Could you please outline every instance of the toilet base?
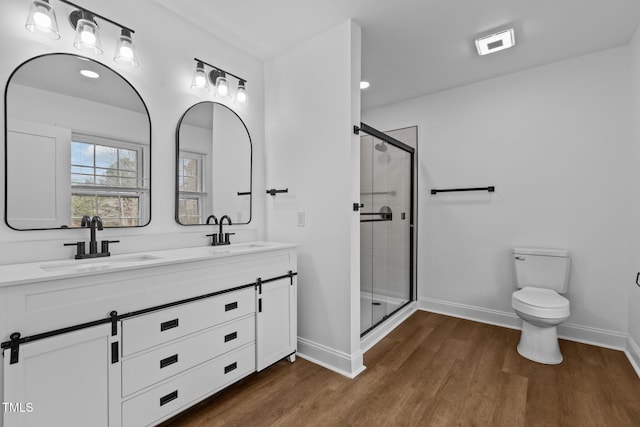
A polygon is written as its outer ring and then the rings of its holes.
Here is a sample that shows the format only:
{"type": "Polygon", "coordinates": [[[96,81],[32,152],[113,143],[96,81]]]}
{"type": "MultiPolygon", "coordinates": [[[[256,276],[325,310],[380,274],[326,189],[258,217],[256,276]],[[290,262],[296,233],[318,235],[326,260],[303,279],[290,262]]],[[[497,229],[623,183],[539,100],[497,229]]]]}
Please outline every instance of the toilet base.
{"type": "Polygon", "coordinates": [[[539,363],[548,364],[560,364],[563,360],[558,341],[556,326],[536,326],[523,319],[523,324],[520,341],[517,348],[518,353],[522,356],[528,359],[539,363]]]}

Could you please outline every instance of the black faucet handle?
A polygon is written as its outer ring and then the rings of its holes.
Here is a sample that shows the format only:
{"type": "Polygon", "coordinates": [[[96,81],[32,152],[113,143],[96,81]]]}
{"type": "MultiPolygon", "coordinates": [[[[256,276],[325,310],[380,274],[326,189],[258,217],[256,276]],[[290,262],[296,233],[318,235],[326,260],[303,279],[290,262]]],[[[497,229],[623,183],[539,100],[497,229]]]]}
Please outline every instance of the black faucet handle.
{"type": "Polygon", "coordinates": [[[224,235],[224,242],[226,243],[230,243],[230,239],[229,239],[231,235],[235,235],[237,233],[233,232],[225,232],[224,235]]]}
{"type": "Polygon", "coordinates": [[[77,249],[76,254],[76,259],[78,259],[84,256],[85,254],[85,250],[86,246],[84,241],[77,241],[79,242],[71,243],[64,243],[63,246],[76,246],[77,249]]]}
{"type": "Polygon", "coordinates": [[[112,243],[118,243],[121,241],[117,240],[105,240],[101,241],[101,253],[105,254],[109,254],[109,244],[112,243]]]}
{"type": "Polygon", "coordinates": [[[207,234],[206,237],[212,237],[212,241],[211,246],[215,246],[218,245],[218,234],[216,233],[212,233],[214,234],[207,234]]]}

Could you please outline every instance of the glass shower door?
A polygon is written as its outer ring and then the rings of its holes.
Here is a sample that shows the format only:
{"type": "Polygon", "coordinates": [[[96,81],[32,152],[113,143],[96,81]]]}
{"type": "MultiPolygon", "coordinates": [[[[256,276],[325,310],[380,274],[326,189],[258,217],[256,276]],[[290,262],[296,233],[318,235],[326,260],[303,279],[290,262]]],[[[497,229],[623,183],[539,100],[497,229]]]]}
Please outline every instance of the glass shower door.
{"type": "Polygon", "coordinates": [[[411,300],[412,283],[411,278],[412,187],[412,153],[388,141],[369,135],[361,137],[361,225],[361,334],[365,334],[411,300]]]}

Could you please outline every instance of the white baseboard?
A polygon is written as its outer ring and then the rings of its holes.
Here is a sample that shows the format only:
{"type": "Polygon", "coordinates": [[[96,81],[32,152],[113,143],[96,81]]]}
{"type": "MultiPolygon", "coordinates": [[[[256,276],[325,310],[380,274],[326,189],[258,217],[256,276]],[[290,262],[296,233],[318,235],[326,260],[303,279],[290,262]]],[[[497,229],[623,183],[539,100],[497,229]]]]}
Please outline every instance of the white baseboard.
{"type": "Polygon", "coordinates": [[[639,378],[640,376],[640,346],[635,342],[630,335],[627,339],[625,353],[629,360],[639,378]]]}
{"type": "Polygon", "coordinates": [[[361,350],[352,355],[342,352],[304,338],[298,337],[297,344],[297,351],[296,355],[313,363],[333,371],[349,378],[354,378],[366,369],[363,363],[363,354],[361,350]]]}
{"type": "Polygon", "coordinates": [[[378,326],[361,339],[361,350],[363,353],[367,351],[391,332],[419,308],[417,302],[412,302],[401,309],[378,326]]]}
{"type": "MultiPolygon", "coordinates": [[[[479,307],[445,301],[425,298],[420,298],[418,307],[422,310],[466,319],[495,325],[520,330],[522,323],[521,319],[514,313],[501,311],[479,307]]],[[[627,335],[623,333],[573,324],[565,323],[558,326],[558,336],[563,339],[618,350],[625,350],[627,343],[627,335]]]]}
{"type": "Polygon", "coordinates": [[[419,298],[419,309],[427,311],[480,322],[504,327],[512,329],[521,329],[521,319],[515,313],[511,313],[456,303],[440,300],[425,298],[419,298]]]}

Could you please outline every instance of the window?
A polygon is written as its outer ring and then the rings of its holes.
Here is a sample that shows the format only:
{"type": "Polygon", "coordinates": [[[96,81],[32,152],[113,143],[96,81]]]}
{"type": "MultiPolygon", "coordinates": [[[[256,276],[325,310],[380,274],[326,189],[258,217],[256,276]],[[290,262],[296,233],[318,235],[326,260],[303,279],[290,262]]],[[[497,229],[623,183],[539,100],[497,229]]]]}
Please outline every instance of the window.
{"type": "Polygon", "coordinates": [[[178,187],[179,192],[178,209],[178,219],[181,224],[201,224],[203,220],[204,205],[207,194],[204,190],[204,161],[205,155],[196,153],[181,151],[178,166],[178,187]]]}
{"type": "Polygon", "coordinates": [[[131,143],[92,136],[73,134],[71,145],[71,226],[80,226],[82,216],[87,215],[91,216],[98,215],[102,218],[104,226],[116,227],[125,226],[138,226],[141,222],[141,200],[148,195],[148,189],[144,188],[142,169],[143,150],[141,146],[131,143]]]}

